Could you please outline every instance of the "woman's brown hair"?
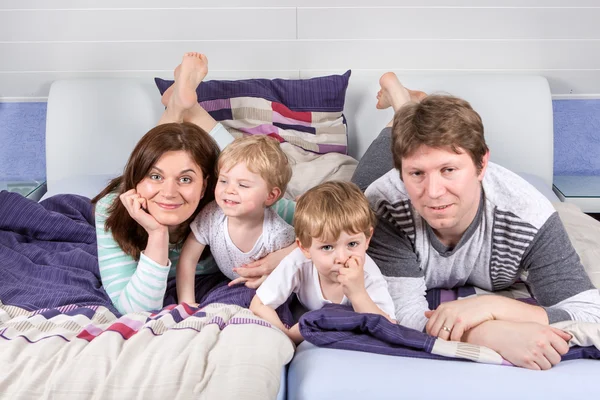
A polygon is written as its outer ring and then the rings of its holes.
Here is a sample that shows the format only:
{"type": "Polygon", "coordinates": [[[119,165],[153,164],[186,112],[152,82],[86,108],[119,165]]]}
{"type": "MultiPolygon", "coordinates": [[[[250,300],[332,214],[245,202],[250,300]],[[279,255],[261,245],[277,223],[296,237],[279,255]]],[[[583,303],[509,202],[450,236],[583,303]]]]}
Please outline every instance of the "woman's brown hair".
{"type": "Polygon", "coordinates": [[[110,231],[113,237],[124,252],[138,260],[141,252],[147,245],[148,235],[144,228],[133,219],[118,197],[127,191],[135,188],[145,178],[152,168],[165,153],[173,151],[186,151],[200,168],[204,176],[208,178],[204,197],[200,201],[194,213],[178,227],[176,231],[170,238],[171,242],[181,244],[190,232],[190,223],[204,206],[214,199],[214,190],[217,177],[216,170],[219,149],[215,141],[204,130],[193,124],[184,122],[163,124],[152,129],[141,138],[132,152],[121,176],[113,179],[102,192],[92,199],[93,205],[109,193],[114,193],[118,196],[108,210],[109,215],[105,223],[105,230],[110,231]]]}

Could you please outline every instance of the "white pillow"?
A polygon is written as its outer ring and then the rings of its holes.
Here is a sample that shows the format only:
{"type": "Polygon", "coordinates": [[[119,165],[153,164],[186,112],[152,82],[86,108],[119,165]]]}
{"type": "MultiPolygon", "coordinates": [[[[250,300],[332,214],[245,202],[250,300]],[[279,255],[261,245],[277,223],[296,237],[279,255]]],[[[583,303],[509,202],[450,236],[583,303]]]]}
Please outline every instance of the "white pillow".
{"type": "Polygon", "coordinates": [[[558,202],[552,202],[559,215],[565,227],[570,239],[584,266],[586,271],[590,277],[593,284],[600,289],[600,222],[582,212],[580,208],[573,204],[558,202]]]}

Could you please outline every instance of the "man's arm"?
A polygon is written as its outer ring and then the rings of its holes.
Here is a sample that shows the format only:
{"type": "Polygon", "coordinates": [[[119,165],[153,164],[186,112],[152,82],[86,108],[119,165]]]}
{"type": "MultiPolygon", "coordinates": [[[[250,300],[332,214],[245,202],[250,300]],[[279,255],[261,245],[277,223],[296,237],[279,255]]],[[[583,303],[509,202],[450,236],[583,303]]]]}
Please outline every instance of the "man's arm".
{"type": "Polygon", "coordinates": [[[425,297],[427,289],[425,283],[424,275],[410,241],[402,231],[394,227],[388,219],[380,216],[367,252],[373,259],[381,271],[387,283],[390,294],[394,303],[396,320],[399,324],[422,331],[427,321],[424,312],[430,309],[425,297]]]}
{"type": "Polygon", "coordinates": [[[523,260],[523,267],[528,273],[527,280],[534,296],[540,305],[545,308],[550,323],[566,320],[600,323],[600,292],[593,285],[572,245],[558,214],[554,213],[540,229],[523,260]]]}

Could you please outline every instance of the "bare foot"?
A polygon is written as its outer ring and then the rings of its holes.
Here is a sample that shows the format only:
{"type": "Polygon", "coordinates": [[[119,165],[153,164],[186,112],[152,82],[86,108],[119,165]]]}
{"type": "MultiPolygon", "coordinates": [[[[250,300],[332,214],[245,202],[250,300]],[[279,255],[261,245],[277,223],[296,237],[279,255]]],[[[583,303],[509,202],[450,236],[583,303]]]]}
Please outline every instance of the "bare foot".
{"type": "Polygon", "coordinates": [[[423,92],[419,91],[413,91],[406,88],[401,84],[394,72],[387,72],[381,76],[379,81],[381,89],[377,94],[378,101],[376,107],[379,109],[385,109],[391,106],[395,112],[405,104],[409,102],[419,102],[427,95],[423,92]]]}
{"type": "Polygon", "coordinates": [[[187,110],[197,104],[197,98],[196,89],[208,72],[208,61],[205,55],[199,53],[191,52],[184,55],[182,62],[175,70],[175,83],[164,93],[162,101],[167,107],[167,111],[177,120],[187,110]]]}
{"type": "Polygon", "coordinates": [[[161,98],[161,103],[166,107],[168,106],[170,99],[172,96],[174,90],[174,86],[176,85],[173,84],[164,92],[161,98]]]}
{"type": "Polygon", "coordinates": [[[408,89],[407,89],[410,95],[410,98],[412,102],[418,103],[422,101],[426,96],[427,98],[427,93],[420,91],[416,91],[408,89]]]}

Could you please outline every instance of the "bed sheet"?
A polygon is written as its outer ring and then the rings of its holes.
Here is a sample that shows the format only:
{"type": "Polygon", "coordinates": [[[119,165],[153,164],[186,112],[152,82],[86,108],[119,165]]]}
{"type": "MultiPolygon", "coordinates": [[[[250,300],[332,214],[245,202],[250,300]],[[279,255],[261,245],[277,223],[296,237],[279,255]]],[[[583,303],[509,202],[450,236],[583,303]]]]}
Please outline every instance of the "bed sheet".
{"type": "Polygon", "coordinates": [[[446,361],[401,357],[334,349],[320,348],[304,341],[298,348],[288,371],[288,400],[351,399],[455,399],[459,400],[474,399],[563,399],[567,398],[580,399],[588,398],[590,393],[597,392],[597,378],[600,373],[600,361],[583,359],[562,362],[549,371],[533,371],[520,368],[455,361],[446,361]]]}

